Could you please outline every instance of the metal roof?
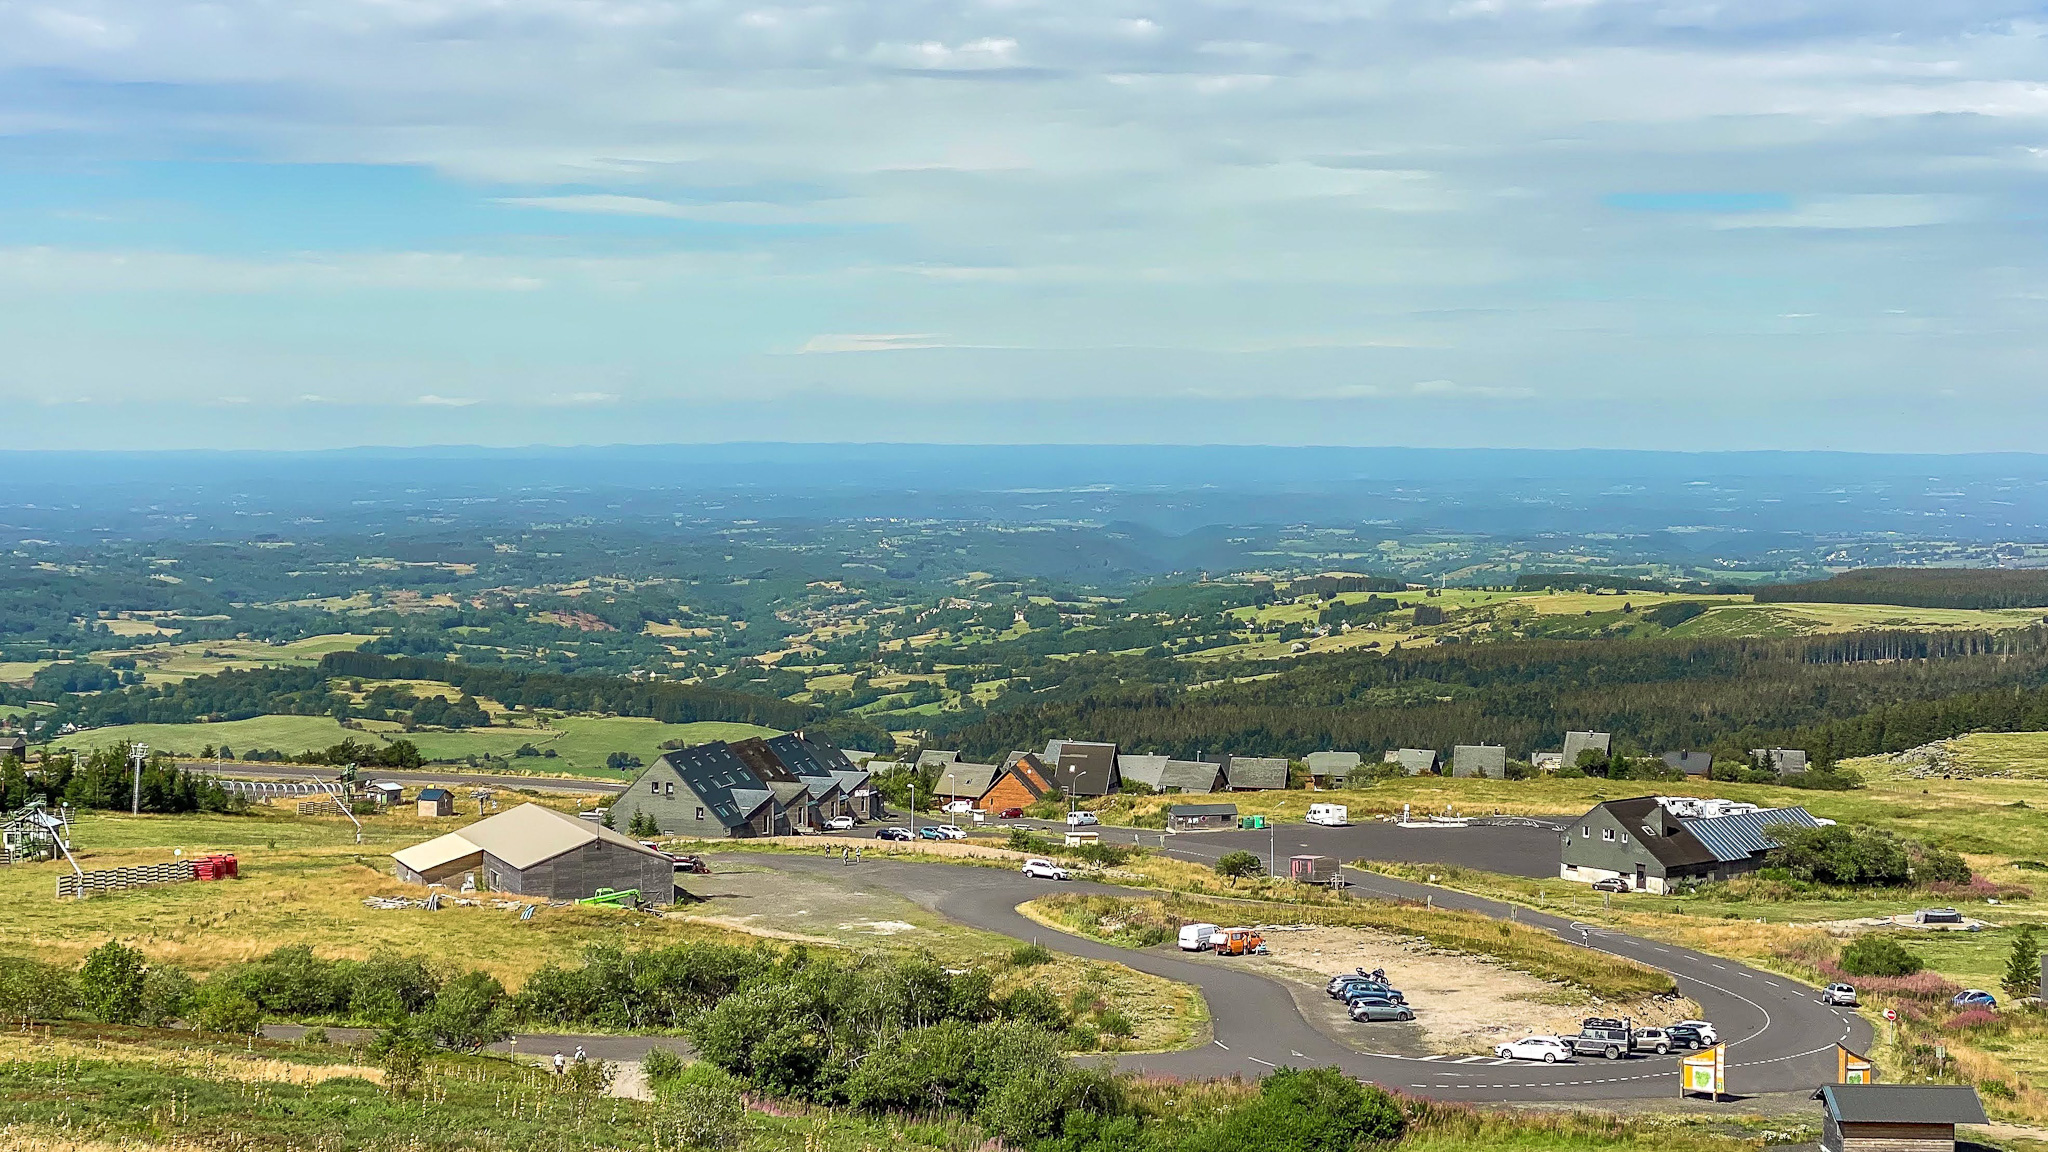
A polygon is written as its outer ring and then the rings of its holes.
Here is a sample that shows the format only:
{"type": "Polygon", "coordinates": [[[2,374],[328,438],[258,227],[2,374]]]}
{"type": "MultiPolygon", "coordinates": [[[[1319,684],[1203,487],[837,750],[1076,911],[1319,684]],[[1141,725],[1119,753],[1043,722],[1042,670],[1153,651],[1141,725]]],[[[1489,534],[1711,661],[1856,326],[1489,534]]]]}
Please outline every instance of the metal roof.
{"type": "MultiPolygon", "coordinates": [[[[724,742],[712,742],[669,752],[650,766],[647,772],[658,771],[664,766],[700,799],[725,829],[741,827],[771,796],[749,766],[724,742]]],[[[628,789],[636,792],[644,773],[628,789]]]]}
{"type": "Polygon", "coordinates": [[[485,852],[513,868],[522,870],[600,840],[645,855],[661,855],[612,830],[533,803],[526,803],[460,830],[392,854],[394,858],[419,873],[477,852],[485,852]]]}
{"type": "Polygon", "coordinates": [[[1779,847],[1779,842],[1766,835],[1763,829],[1774,824],[1819,827],[1819,822],[1801,806],[1761,810],[1716,817],[1684,819],[1680,821],[1718,860],[1731,862],[1748,860],[1753,855],[1779,847]]]}
{"type": "Polygon", "coordinates": [[[1823,1086],[1820,1092],[1827,1114],[1838,1122],[1943,1125],[1989,1123],[1975,1088],[1970,1086],[1929,1085],[1837,1084],[1823,1086]]]}
{"type": "Polygon", "coordinates": [[[1169,816],[1175,818],[1185,818],[1209,816],[1235,816],[1238,808],[1233,804],[1170,805],[1167,810],[1169,816]]]}
{"type": "Polygon", "coordinates": [[[1273,758],[1231,756],[1223,767],[1224,779],[1231,789],[1281,790],[1288,786],[1288,761],[1285,757],[1273,758]]]}

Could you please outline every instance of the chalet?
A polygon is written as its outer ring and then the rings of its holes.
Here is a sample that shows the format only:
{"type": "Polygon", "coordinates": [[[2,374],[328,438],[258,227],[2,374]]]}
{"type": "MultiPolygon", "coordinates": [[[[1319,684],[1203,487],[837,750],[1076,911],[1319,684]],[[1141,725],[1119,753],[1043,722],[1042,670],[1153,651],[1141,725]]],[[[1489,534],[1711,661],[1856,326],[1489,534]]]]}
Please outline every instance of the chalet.
{"type": "Polygon", "coordinates": [[[0,733],[0,760],[11,758],[21,763],[26,763],[28,758],[28,744],[24,736],[17,732],[0,733]]]}
{"type": "Polygon", "coordinates": [[[1711,776],[1712,756],[1709,752],[1687,750],[1661,753],[1660,759],[1668,768],[1685,773],[1688,777],[1707,778],[1711,776]]]}
{"type": "Polygon", "coordinates": [[[1025,808],[1052,795],[1056,789],[1051,770],[1036,756],[1027,752],[1011,753],[978,800],[977,807],[985,811],[1000,812],[1015,808],[1025,808]]]}
{"type": "Polygon", "coordinates": [[[729,743],[728,747],[785,811],[792,829],[817,829],[838,812],[840,798],[836,781],[827,776],[805,780],[766,740],[756,737],[729,743]]]}
{"type": "Polygon", "coordinates": [[[1451,765],[1451,776],[1456,777],[1486,778],[1499,779],[1506,777],[1506,752],[1504,747],[1480,745],[1456,745],[1453,750],[1451,765]]]}
{"type": "Polygon", "coordinates": [[[1802,807],[1771,809],[1684,798],[1647,796],[1601,803],[1562,831],[1560,878],[1590,883],[1619,876],[1635,890],[1662,893],[1679,883],[1721,880],[1756,869],[1779,843],[1765,833],[1773,825],[1819,826],[1820,822],[1802,807]]]}
{"type": "Polygon", "coordinates": [[[948,764],[958,762],[961,758],[961,754],[957,751],[943,750],[923,750],[915,763],[920,769],[932,767],[943,767],[948,764]]]}
{"type": "Polygon", "coordinates": [[[828,743],[798,732],[772,738],[766,742],[778,759],[810,787],[813,799],[826,820],[846,814],[861,819],[872,819],[876,811],[876,801],[869,772],[857,767],[845,753],[828,743]]]}
{"type": "Polygon", "coordinates": [[[1440,774],[1442,765],[1439,753],[1432,749],[1401,748],[1384,753],[1384,763],[1397,764],[1409,775],[1431,775],[1440,774]]]}
{"type": "Polygon", "coordinates": [[[1229,756],[1223,765],[1224,786],[1228,791],[1285,790],[1289,783],[1289,761],[1283,757],[1273,758],[1229,756]]]}
{"type": "Polygon", "coordinates": [[[1222,790],[1221,764],[1202,761],[1179,760],[1165,756],[1119,755],[1118,768],[1121,781],[1126,787],[1134,781],[1162,793],[1207,793],[1222,790]]]}
{"type": "Polygon", "coordinates": [[[939,766],[937,780],[933,787],[933,795],[943,801],[966,800],[976,802],[990,789],[1000,771],[999,766],[992,764],[979,764],[956,760],[939,766]]]}
{"type": "Polygon", "coordinates": [[[1956,1152],[1956,1125],[1989,1123],[1975,1087],[1927,1084],[1907,1085],[1853,1084],[1825,1084],[1816,1094],[1822,1101],[1824,1113],[1821,1146],[1827,1152],[1956,1152]]]}
{"type": "Polygon", "coordinates": [[[1234,804],[1171,805],[1167,810],[1169,828],[1174,831],[1195,831],[1209,829],[1228,829],[1236,824],[1237,810],[1234,804]]]}
{"type": "Polygon", "coordinates": [[[1809,764],[1808,754],[1805,750],[1782,748],[1751,749],[1750,755],[1757,768],[1776,772],[1780,775],[1806,771],[1809,764]]]}
{"type": "Polygon", "coordinates": [[[418,815],[428,817],[442,817],[454,815],[455,796],[451,790],[438,787],[429,787],[421,790],[416,797],[418,815]]]}
{"type": "Polygon", "coordinates": [[[1067,794],[1078,797],[1097,797],[1110,795],[1117,791],[1120,778],[1117,767],[1118,747],[1112,743],[1063,740],[1051,740],[1040,759],[1055,772],[1057,782],[1067,794]]]}
{"type": "MultiPolygon", "coordinates": [[[[629,828],[640,814],[651,816],[662,834],[717,838],[788,835],[794,830],[788,812],[774,793],[725,742],[715,742],[670,751],[644,768],[610,806],[614,827],[629,828]]],[[[795,784],[799,794],[809,795],[804,785],[795,784]]]]}
{"type": "Polygon", "coordinates": [[[643,846],[622,834],[530,802],[476,823],[393,854],[396,875],[403,881],[419,884],[454,884],[500,892],[565,900],[586,898],[605,888],[616,890],[638,889],[644,902],[666,904],[674,902],[673,864],[666,855],[643,846]]]}
{"type": "Polygon", "coordinates": [[[1362,763],[1362,757],[1358,752],[1324,751],[1307,754],[1305,761],[1310,778],[1318,787],[1342,787],[1351,774],[1357,771],[1362,763]]]}
{"type": "Polygon", "coordinates": [[[1605,760],[1611,755],[1611,733],[1587,731],[1566,732],[1560,760],[1563,767],[1578,767],[1583,754],[1589,751],[1597,753],[1598,758],[1605,760]]]}

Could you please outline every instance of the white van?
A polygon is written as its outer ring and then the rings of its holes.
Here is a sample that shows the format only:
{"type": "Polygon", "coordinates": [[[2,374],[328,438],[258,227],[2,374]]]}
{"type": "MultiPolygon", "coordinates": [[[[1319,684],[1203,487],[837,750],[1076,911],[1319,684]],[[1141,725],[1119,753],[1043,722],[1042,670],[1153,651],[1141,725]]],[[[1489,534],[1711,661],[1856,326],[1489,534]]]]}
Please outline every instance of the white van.
{"type": "Polygon", "coordinates": [[[1212,938],[1221,931],[1219,925],[1207,923],[1198,923],[1184,926],[1180,929],[1178,943],[1180,950],[1193,952],[1206,950],[1212,945],[1212,938]]]}
{"type": "Polygon", "coordinates": [[[1312,803],[1309,807],[1306,819],[1308,823],[1334,827],[1348,825],[1348,807],[1342,804],[1312,803]]]}

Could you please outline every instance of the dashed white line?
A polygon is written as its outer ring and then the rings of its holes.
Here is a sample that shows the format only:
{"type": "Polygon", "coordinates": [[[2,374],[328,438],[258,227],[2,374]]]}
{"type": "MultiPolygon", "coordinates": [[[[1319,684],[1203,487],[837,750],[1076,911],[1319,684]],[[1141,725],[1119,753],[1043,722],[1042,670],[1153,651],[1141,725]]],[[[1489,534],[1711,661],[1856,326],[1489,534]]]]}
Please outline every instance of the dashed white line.
{"type": "Polygon", "coordinates": [[[1249,1061],[1263,1065],[1270,1068],[1274,1068],[1278,1065],[1253,1057],[1245,1057],[1249,1061]]]}

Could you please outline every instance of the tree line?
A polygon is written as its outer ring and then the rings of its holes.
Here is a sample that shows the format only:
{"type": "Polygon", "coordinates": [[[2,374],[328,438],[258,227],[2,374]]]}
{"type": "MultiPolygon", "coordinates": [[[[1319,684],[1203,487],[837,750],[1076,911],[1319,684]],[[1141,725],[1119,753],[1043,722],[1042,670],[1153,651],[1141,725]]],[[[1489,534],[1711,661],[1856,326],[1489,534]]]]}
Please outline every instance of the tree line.
{"type": "Polygon", "coordinates": [[[2006,609],[2048,606],[2048,569],[1872,568],[1843,572],[1821,581],[1763,586],[1752,589],[1758,603],[1801,602],[1881,604],[1957,609],[2006,609]]]}

